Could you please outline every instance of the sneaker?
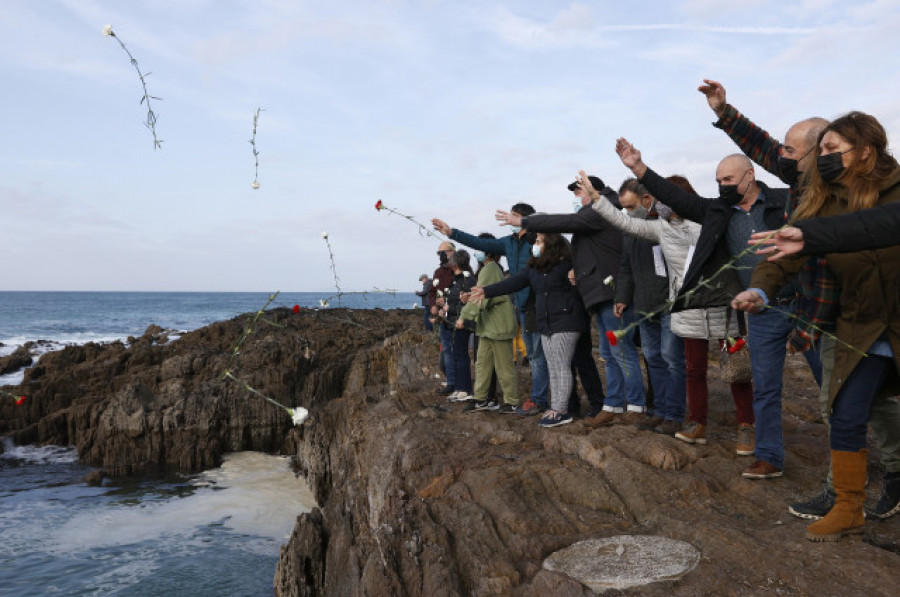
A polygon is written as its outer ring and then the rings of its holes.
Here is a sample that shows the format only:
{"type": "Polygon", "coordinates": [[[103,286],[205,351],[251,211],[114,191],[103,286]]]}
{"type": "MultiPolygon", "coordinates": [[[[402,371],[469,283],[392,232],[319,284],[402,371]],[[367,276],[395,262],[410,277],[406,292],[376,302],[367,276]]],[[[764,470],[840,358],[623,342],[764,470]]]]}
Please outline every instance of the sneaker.
{"type": "Polygon", "coordinates": [[[594,428],[611,425],[617,422],[616,420],[623,414],[610,411],[602,410],[599,414],[592,418],[584,420],[584,425],[591,428],[594,428]]]}
{"type": "Polygon", "coordinates": [[[767,479],[781,477],[783,474],[782,470],[767,462],[760,460],[756,460],[753,464],[742,472],[742,477],[749,479],[767,479]]]}
{"type": "Polygon", "coordinates": [[[437,395],[448,396],[455,392],[455,387],[451,386],[445,384],[436,391],[437,395]]]}
{"type": "Polygon", "coordinates": [[[544,428],[549,428],[564,425],[572,422],[572,417],[567,413],[560,413],[549,409],[538,421],[538,425],[544,428]]]}
{"type": "Polygon", "coordinates": [[[484,401],[472,400],[467,403],[464,408],[462,412],[473,412],[478,410],[482,410],[488,405],[488,401],[484,401]]]}
{"type": "Polygon", "coordinates": [[[505,402],[499,405],[495,410],[501,414],[515,414],[517,406],[505,402]]]}
{"type": "Polygon", "coordinates": [[[530,399],[526,399],[520,406],[516,408],[515,413],[516,415],[525,417],[539,414],[542,410],[537,404],[530,399]]]}
{"type": "Polygon", "coordinates": [[[474,396],[464,391],[460,391],[455,394],[453,401],[458,402],[465,402],[469,401],[474,400],[474,396]]]}
{"type": "Polygon", "coordinates": [[[676,438],[691,444],[707,445],[706,430],[706,426],[697,422],[691,422],[686,429],[679,431],[674,434],[676,438]]]}
{"type": "Polygon", "coordinates": [[[654,431],[661,434],[672,436],[679,432],[683,429],[683,424],[681,421],[671,420],[665,420],[654,429],[654,431]]]}
{"type": "Polygon", "coordinates": [[[891,473],[886,471],[883,478],[883,484],[882,495],[872,513],[874,517],[881,519],[886,519],[900,512],[900,472],[891,473]]]}
{"type": "Polygon", "coordinates": [[[737,437],[736,454],[740,456],[749,456],[755,454],[755,431],[753,426],[748,424],[740,424],[737,431],[737,437]]]}
{"type": "Polygon", "coordinates": [[[632,425],[636,426],[647,421],[649,417],[645,412],[628,411],[616,419],[615,424],[632,425]]]}
{"type": "Polygon", "coordinates": [[[664,421],[663,417],[659,416],[654,416],[643,419],[644,420],[634,424],[638,429],[646,431],[650,431],[654,430],[661,425],[664,421]]]}
{"type": "Polygon", "coordinates": [[[473,410],[478,411],[496,411],[501,407],[494,401],[485,401],[483,402],[475,402],[474,404],[476,405],[473,410]]]}
{"type": "Polygon", "coordinates": [[[827,488],[823,488],[822,492],[805,502],[794,503],[789,506],[789,513],[800,518],[812,520],[817,520],[825,516],[831,510],[835,503],[836,495],[833,491],[827,488]]]}

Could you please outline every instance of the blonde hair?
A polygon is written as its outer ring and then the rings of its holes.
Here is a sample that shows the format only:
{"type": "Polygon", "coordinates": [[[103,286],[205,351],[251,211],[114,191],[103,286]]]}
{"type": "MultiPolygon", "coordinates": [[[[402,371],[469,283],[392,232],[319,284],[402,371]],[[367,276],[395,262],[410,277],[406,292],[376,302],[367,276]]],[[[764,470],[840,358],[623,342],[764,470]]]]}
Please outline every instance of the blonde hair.
{"type": "Polygon", "coordinates": [[[819,133],[816,144],[818,156],[820,155],[822,138],[831,130],[852,145],[855,149],[852,162],[834,182],[828,183],[823,180],[816,167],[807,168],[801,181],[805,189],[792,221],[815,217],[820,213],[827,200],[834,195],[837,187],[846,188],[848,207],[852,212],[873,207],[879,198],[881,184],[898,166],[896,159],[888,152],[886,131],[875,117],[862,112],[853,111],[833,121],[819,133]],[[863,157],[865,147],[870,150],[868,156],[863,157]]]}

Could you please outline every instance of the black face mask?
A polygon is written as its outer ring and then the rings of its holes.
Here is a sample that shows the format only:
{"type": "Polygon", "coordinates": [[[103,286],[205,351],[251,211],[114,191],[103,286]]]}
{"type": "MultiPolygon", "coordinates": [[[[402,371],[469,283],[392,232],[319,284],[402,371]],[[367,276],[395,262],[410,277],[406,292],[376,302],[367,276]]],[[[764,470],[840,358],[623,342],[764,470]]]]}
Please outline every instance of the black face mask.
{"type": "Polygon", "coordinates": [[[743,194],[738,191],[738,187],[746,175],[746,171],[737,184],[731,185],[727,185],[719,184],[719,196],[729,205],[733,206],[739,204],[743,198],[743,194]]]}
{"type": "Polygon", "coordinates": [[[781,179],[784,182],[792,186],[796,183],[799,177],[798,164],[798,160],[781,156],[779,156],[777,161],[781,179]]]}
{"type": "Polygon", "coordinates": [[[817,167],[820,175],[825,182],[829,183],[833,182],[843,173],[844,169],[842,161],[842,156],[844,152],[836,152],[823,155],[817,157],[817,167]]]}
{"type": "Polygon", "coordinates": [[[437,254],[439,257],[440,263],[442,266],[447,264],[449,258],[448,257],[447,253],[444,251],[438,251],[437,254]]]}

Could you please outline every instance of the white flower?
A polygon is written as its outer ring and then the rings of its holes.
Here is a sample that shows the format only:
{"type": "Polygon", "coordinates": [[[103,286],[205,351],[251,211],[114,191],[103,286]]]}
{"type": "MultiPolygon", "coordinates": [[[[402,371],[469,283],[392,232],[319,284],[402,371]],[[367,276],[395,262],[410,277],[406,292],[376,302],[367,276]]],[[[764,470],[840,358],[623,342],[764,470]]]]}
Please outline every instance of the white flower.
{"type": "Polygon", "coordinates": [[[470,272],[466,271],[463,272],[463,273],[466,278],[470,276],[470,272]]]}
{"type": "Polygon", "coordinates": [[[103,34],[106,36],[114,36],[114,33],[111,24],[108,24],[103,27],[103,34]]]}
{"type": "Polygon", "coordinates": [[[438,278],[434,278],[432,282],[434,287],[439,287],[440,283],[439,279],[438,278]]]}
{"type": "Polygon", "coordinates": [[[412,307],[412,308],[416,310],[421,306],[417,303],[414,303],[412,307]]]}
{"type": "Polygon", "coordinates": [[[603,280],[604,285],[611,286],[613,283],[613,278],[611,275],[606,278],[603,280]]]}
{"type": "Polygon", "coordinates": [[[320,306],[323,307],[327,307],[328,305],[328,301],[323,299],[320,299],[319,302],[320,306]]]}
{"type": "Polygon", "coordinates": [[[293,409],[287,409],[288,414],[292,417],[292,421],[295,426],[299,426],[303,424],[309,415],[308,410],[302,407],[297,407],[293,409]]]}
{"type": "Polygon", "coordinates": [[[440,290],[439,289],[436,293],[437,298],[438,297],[442,297],[443,296],[443,292],[440,290]]]}
{"type": "Polygon", "coordinates": [[[256,181],[254,181],[251,185],[251,189],[252,187],[255,191],[256,190],[260,188],[260,183],[256,181]]]}
{"type": "Polygon", "coordinates": [[[327,231],[323,231],[321,235],[323,239],[328,239],[328,235],[327,231]]]}

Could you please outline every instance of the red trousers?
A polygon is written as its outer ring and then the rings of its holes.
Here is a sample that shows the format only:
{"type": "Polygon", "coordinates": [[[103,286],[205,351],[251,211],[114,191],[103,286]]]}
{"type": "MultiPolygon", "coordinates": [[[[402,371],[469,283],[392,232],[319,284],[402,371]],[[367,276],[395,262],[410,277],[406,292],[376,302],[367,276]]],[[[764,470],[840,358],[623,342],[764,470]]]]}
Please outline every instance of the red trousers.
{"type": "MultiPolygon", "coordinates": [[[[684,342],[686,369],[687,399],[690,421],[706,425],[708,409],[708,395],[707,376],[709,340],[684,338],[684,342]]],[[[737,420],[739,424],[743,423],[752,425],[755,419],[752,406],[753,398],[752,382],[731,383],[731,390],[737,413],[737,420]]]]}

